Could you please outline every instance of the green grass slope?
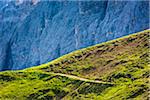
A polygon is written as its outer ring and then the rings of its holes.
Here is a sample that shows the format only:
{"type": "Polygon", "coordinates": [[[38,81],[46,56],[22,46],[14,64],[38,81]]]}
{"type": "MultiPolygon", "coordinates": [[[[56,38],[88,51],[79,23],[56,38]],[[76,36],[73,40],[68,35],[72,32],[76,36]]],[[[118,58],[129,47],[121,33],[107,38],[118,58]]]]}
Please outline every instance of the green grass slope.
{"type": "Polygon", "coordinates": [[[61,57],[49,63],[34,67],[23,70],[15,71],[10,71],[0,72],[0,100],[61,100],[119,100],[148,100],[148,91],[149,83],[148,79],[149,75],[149,67],[148,65],[149,61],[148,57],[149,53],[149,40],[148,42],[149,34],[150,30],[146,30],[141,32],[111,41],[76,51],[61,57]]]}

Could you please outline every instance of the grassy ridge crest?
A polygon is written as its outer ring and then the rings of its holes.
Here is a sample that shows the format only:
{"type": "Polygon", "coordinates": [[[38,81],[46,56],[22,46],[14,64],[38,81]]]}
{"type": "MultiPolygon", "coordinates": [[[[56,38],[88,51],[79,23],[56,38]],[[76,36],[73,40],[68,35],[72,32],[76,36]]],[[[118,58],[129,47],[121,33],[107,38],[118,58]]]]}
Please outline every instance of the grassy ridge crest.
{"type": "Polygon", "coordinates": [[[72,100],[70,99],[77,100],[122,100],[126,99],[141,100],[148,100],[148,91],[149,83],[148,79],[149,75],[149,34],[150,30],[146,30],[144,31],[127,36],[114,40],[93,46],[76,51],[63,56],[49,63],[38,66],[36,66],[22,70],[14,71],[8,71],[0,72],[0,100],[58,100],[62,99],[63,100],[72,100]]]}

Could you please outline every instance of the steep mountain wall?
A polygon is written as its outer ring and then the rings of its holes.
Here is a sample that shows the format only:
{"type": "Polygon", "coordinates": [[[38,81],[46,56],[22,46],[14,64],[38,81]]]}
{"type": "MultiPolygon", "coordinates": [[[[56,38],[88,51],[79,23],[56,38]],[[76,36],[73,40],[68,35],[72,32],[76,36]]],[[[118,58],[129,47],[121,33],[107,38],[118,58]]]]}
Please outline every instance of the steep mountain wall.
{"type": "Polygon", "coordinates": [[[103,1],[62,1],[59,0],[55,1],[40,1],[35,4],[29,1],[24,2],[20,4],[16,4],[15,2],[0,2],[1,7],[0,14],[0,59],[0,70],[13,69],[22,69],[31,66],[42,64],[52,60],[70,52],[74,50],[78,49],[92,45],[110,40],[149,28],[149,6],[148,1],[103,1]]]}

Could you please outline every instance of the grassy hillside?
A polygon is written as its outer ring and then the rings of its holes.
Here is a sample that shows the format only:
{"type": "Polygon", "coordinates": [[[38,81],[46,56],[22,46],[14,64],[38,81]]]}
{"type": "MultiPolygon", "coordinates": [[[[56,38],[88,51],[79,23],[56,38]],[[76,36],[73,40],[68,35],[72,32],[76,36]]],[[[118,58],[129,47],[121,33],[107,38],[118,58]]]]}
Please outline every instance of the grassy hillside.
{"type": "Polygon", "coordinates": [[[15,71],[10,71],[0,72],[0,100],[61,100],[59,99],[66,100],[124,100],[128,99],[141,100],[148,100],[148,87],[149,67],[148,65],[149,61],[148,57],[149,53],[149,40],[148,42],[149,34],[150,30],[145,30],[145,31],[111,41],[76,51],[61,57],[49,63],[34,67],[23,70],[15,71]]]}

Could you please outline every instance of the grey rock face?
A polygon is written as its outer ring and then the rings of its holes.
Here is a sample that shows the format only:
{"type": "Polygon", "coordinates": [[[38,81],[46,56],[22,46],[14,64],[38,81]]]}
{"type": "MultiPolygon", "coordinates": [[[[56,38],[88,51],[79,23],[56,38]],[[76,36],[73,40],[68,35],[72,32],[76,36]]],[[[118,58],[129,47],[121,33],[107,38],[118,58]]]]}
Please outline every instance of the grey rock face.
{"type": "Polygon", "coordinates": [[[1,5],[0,10],[0,60],[0,70],[15,69],[22,69],[24,68],[42,64],[50,61],[63,55],[75,50],[113,39],[149,28],[149,7],[148,2],[144,1],[119,1],[121,2],[115,1],[43,1],[36,3],[38,4],[33,4],[29,1],[24,2],[18,6],[13,2],[2,2],[1,0],[0,5],[1,5]]]}

